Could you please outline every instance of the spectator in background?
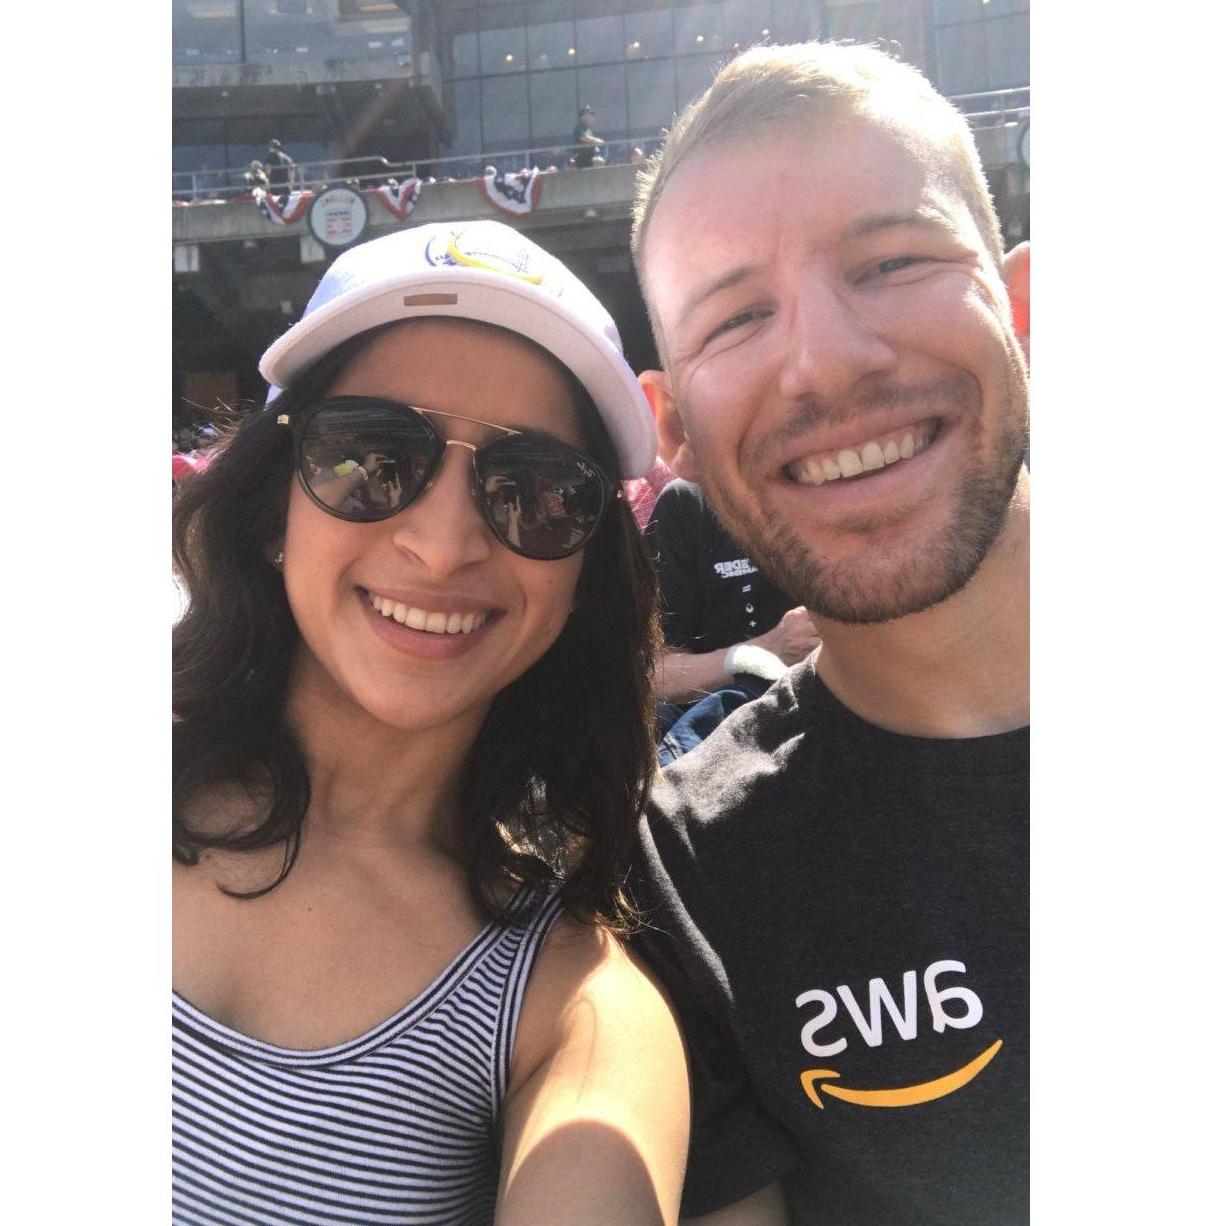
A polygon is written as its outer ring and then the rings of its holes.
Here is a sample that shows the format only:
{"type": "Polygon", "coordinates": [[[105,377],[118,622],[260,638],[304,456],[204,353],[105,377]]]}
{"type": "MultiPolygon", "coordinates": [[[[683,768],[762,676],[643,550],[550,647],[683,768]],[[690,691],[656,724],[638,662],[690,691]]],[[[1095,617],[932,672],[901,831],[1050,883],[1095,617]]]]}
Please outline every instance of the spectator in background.
{"type": "Polygon", "coordinates": [[[1029,340],[1030,318],[1029,292],[1030,272],[1030,241],[1023,241],[1010,250],[1005,256],[1002,266],[1002,274],[1010,296],[1014,328],[1024,355],[1029,363],[1029,340]]]}
{"type": "Polygon", "coordinates": [[[675,475],[663,459],[657,458],[648,472],[644,477],[628,480],[623,483],[624,495],[630,507],[639,530],[645,531],[657,500],[664,488],[673,480],[675,475]]]}
{"type": "Polygon", "coordinates": [[[248,170],[243,175],[244,182],[249,190],[261,189],[266,191],[270,189],[270,182],[267,171],[263,163],[257,159],[252,161],[248,170]]]}
{"type": "Polygon", "coordinates": [[[280,141],[274,138],[270,140],[266,162],[270,190],[283,201],[292,186],[295,167],[294,161],[283,149],[280,141]]]}
{"type": "Polygon", "coordinates": [[[760,695],[791,666],[815,651],[821,643],[807,612],[763,574],[717,519],[697,484],[677,478],[658,497],[646,534],[657,568],[663,614],[664,646],[658,658],[653,682],[657,698],[657,728],[662,766],[701,743],[735,708],[760,695]]]}
{"type": "Polygon", "coordinates": [[[596,111],[589,105],[585,105],[579,112],[578,120],[574,129],[574,141],[577,147],[574,157],[575,168],[586,168],[605,165],[605,159],[597,152],[603,141],[594,134],[592,126],[596,111]]]}

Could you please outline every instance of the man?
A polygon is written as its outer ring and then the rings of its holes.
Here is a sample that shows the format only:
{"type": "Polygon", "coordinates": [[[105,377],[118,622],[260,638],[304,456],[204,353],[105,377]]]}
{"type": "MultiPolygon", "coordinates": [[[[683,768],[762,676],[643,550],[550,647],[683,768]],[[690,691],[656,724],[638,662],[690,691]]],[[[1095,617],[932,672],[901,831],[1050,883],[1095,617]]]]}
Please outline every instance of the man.
{"type": "Polygon", "coordinates": [[[665,487],[655,505],[646,533],[655,560],[661,595],[665,648],[657,664],[656,696],[676,702],[688,702],[733,683],[738,658],[732,648],[754,645],[775,658],[772,680],[782,671],[782,664],[793,665],[817,648],[819,641],[806,611],[768,579],[721,525],[698,485],[678,478],[665,487]]]}
{"type": "Polygon", "coordinates": [[[603,141],[593,133],[592,124],[595,117],[595,109],[588,104],[580,109],[573,135],[577,150],[574,156],[574,164],[576,168],[589,168],[593,166],[603,166],[606,160],[597,153],[603,141]]]}
{"type": "Polygon", "coordinates": [[[719,522],[698,485],[677,478],[659,496],[647,532],[660,589],[664,643],[657,656],[654,678],[659,761],[665,766],[701,743],[735,708],[760,695],[787,670],[819,646],[810,615],[766,577],[719,522]]]}
{"type": "Polygon", "coordinates": [[[269,143],[268,153],[265,161],[270,191],[284,203],[292,186],[295,162],[283,149],[279,140],[274,138],[269,143]]]}
{"type": "Polygon", "coordinates": [[[1011,1224],[1026,1221],[1028,1073],[1028,577],[1027,376],[1002,275],[1001,235],[966,121],[913,70],[868,47],[812,45],[754,49],[730,63],[673,131],[641,182],[631,243],[665,371],[643,375],[675,472],[700,483],[723,523],[779,585],[805,602],[824,646],[662,775],[643,832],[638,889],[650,925],[646,946],[673,994],[690,1043],[696,1108],[684,1211],[724,1223],[780,1222],[779,1179],[793,1223],[1011,1224]]]}

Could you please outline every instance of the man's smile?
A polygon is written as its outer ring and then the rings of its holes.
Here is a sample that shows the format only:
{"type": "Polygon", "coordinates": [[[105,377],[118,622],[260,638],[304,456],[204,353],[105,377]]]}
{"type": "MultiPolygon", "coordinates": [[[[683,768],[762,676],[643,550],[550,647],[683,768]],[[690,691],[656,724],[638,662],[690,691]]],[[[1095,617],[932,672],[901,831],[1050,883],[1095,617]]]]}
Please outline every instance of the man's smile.
{"type": "Polygon", "coordinates": [[[785,472],[790,479],[801,484],[819,486],[831,481],[853,478],[904,461],[909,461],[929,446],[940,430],[940,419],[931,418],[916,424],[896,429],[855,442],[812,452],[785,465],[785,472]]]}

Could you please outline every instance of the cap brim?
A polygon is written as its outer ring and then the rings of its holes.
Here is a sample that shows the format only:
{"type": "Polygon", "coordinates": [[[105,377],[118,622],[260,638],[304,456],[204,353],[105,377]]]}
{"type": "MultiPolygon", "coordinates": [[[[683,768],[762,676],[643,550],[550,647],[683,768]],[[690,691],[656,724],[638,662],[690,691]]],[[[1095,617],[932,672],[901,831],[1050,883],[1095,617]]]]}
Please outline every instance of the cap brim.
{"type": "Polygon", "coordinates": [[[368,283],[321,306],[295,324],[269,347],[260,362],[260,373],[271,384],[284,388],[342,342],[369,329],[398,320],[434,316],[466,318],[503,327],[539,344],[571,370],[591,396],[603,418],[619,458],[623,477],[642,476],[649,470],[656,454],[655,427],[646,397],[622,355],[605,336],[581,323],[548,293],[532,285],[479,269],[448,267],[444,273],[429,270],[409,276],[401,274],[381,282],[368,283]]]}

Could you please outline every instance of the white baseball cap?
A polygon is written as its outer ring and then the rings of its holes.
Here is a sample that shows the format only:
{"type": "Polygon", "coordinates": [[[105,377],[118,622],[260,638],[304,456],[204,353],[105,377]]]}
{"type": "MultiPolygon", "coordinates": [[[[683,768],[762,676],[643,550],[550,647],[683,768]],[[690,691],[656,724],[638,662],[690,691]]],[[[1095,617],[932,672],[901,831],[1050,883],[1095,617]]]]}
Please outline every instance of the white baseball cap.
{"type": "Polygon", "coordinates": [[[419,225],[346,249],[332,264],[312,294],[301,319],[267,348],[259,364],[260,373],[270,384],[270,402],[297,377],[342,342],[369,329],[395,321],[426,316],[452,316],[488,323],[519,333],[548,351],[573,373],[592,398],[603,419],[619,459],[624,479],[645,475],[655,459],[657,444],[654,422],[645,396],[624,356],[618,331],[606,308],[563,263],[509,226],[493,220],[419,225]]]}

